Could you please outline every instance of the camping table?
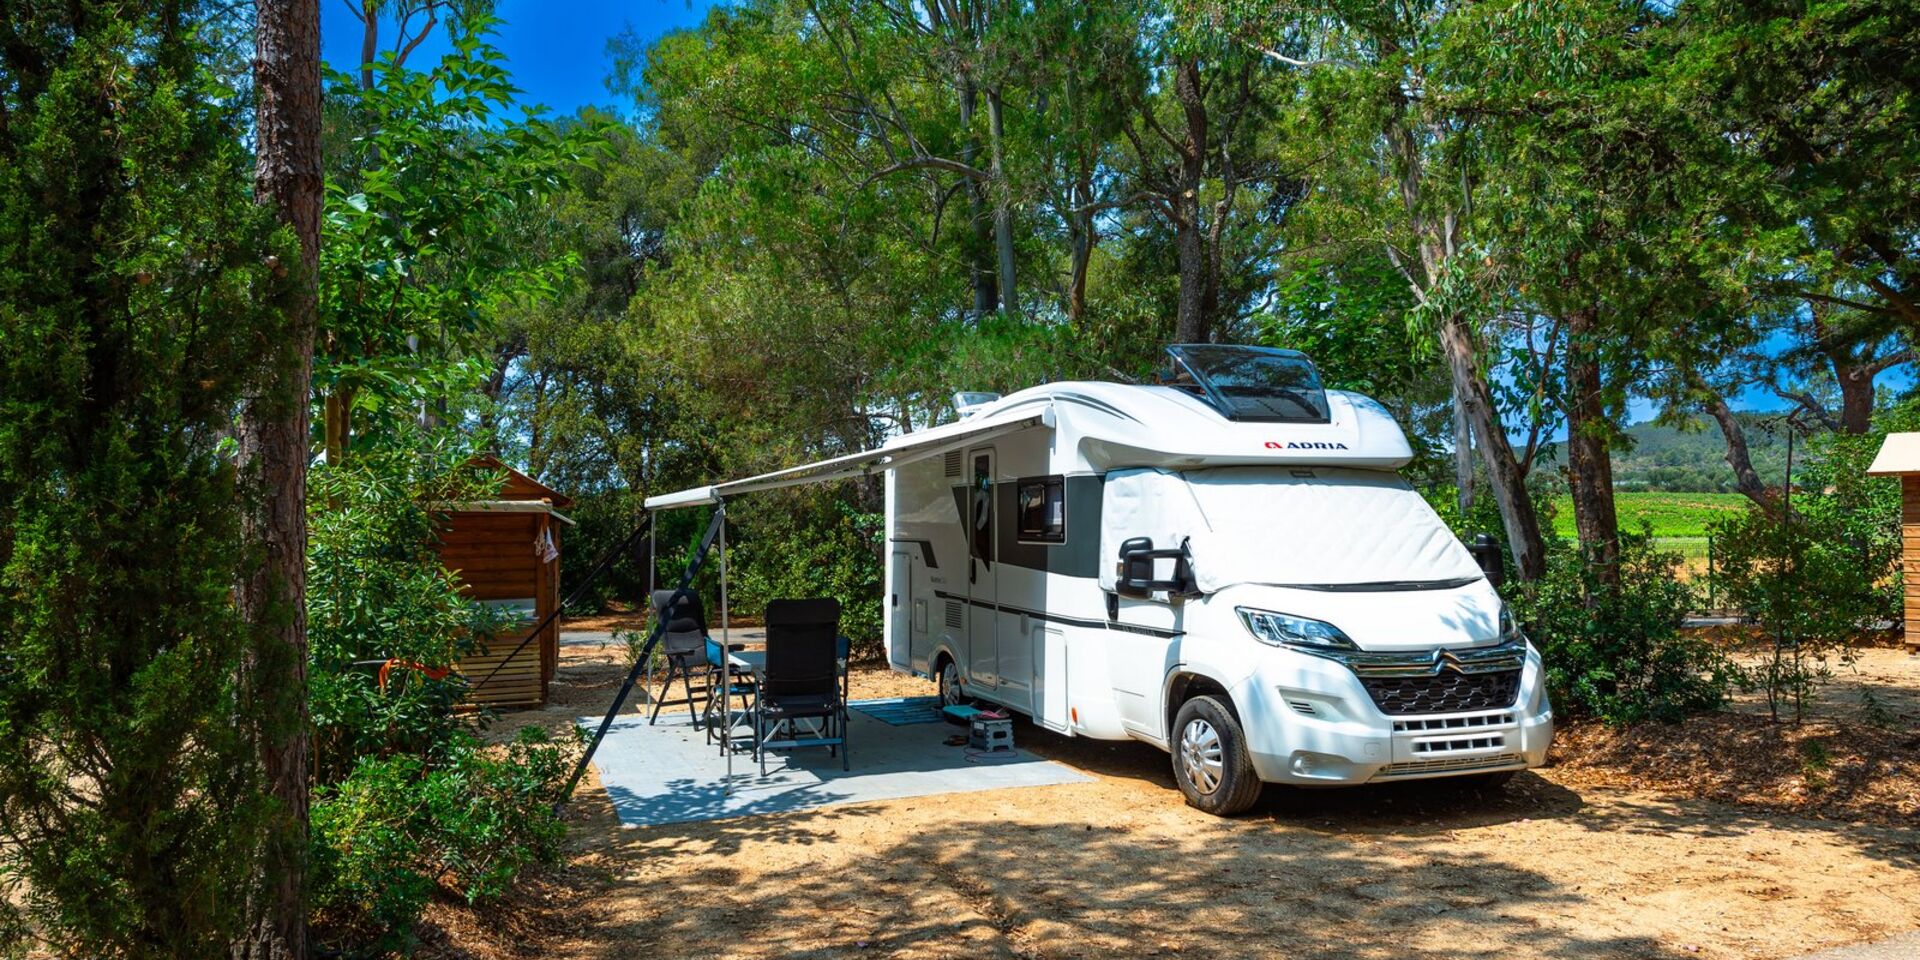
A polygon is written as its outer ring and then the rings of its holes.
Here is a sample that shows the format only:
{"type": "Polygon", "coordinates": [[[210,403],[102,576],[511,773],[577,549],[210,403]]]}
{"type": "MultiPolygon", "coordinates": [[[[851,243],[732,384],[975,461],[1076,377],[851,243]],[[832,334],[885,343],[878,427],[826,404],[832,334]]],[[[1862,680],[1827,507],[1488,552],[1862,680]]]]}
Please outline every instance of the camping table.
{"type": "MultiPolygon", "coordinates": [[[[766,662],[766,654],[763,648],[755,650],[729,650],[727,659],[730,670],[740,670],[750,675],[757,690],[766,662]]],[[[727,742],[729,755],[734,751],[731,746],[735,715],[731,707],[731,696],[727,708],[722,711],[727,725],[722,735],[727,742]]],[[[753,751],[757,754],[761,735],[757,723],[751,723],[753,751]]],[[[731,678],[722,678],[722,683],[730,686],[731,678]]]]}

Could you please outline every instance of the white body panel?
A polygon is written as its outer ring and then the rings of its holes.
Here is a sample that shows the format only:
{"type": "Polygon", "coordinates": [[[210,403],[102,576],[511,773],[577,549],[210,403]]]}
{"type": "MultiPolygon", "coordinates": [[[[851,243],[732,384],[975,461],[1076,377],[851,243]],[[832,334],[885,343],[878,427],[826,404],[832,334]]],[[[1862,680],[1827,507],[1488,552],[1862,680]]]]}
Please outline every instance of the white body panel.
{"type": "Polygon", "coordinates": [[[1071,383],[1034,388],[993,403],[945,432],[975,420],[1049,411],[1039,424],[887,470],[886,499],[889,538],[887,643],[893,668],[930,677],[945,660],[961,665],[967,694],[1028,714],[1039,724],[1070,735],[1141,740],[1166,748],[1176,688],[1198,683],[1227,693],[1244,727],[1257,772],[1265,781],[1335,784],[1523,768],[1543,764],[1553,724],[1537,654],[1529,648],[1512,705],[1431,715],[1384,712],[1359,676],[1346,664],[1256,640],[1234,608],[1274,610],[1337,624],[1366,652],[1483,648],[1498,640],[1498,597],[1483,579],[1444,589],[1344,591],[1290,583],[1303,572],[1338,566],[1346,579],[1376,568],[1396,580],[1415,568],[1438,575],[1459,575],[1465,549],[1391,472],[1411,459],[1404,435],[1377,403],[1354,394],[1332,393],[1328,424],[1232,422],[1188,394],[1171,388],[1071,383]],[[1131,599],[1112,594],[1118,541],[1146,535],[1163,547],[1191,537],[1200,597],[1131,599]],[[1064,527],[1056,541],[1027,539],[1015,511],[1017,494],[1050,477],[1061,480],[1064,527]],[[1334,558],[1323,565],[1279,552],[1323,548],[1334,558]],[[1343,531],[1370,531],[1371,554],[1348,543],[1343,531]],[[1201,475],[1218,467],[1255,468],[1239,473],[1201,475]],[[1391,526],[1390,537],[1367,525],[1368,517],[1391,526]],[[1124,491],[1120,479],[1155,474],[1124,491]]]}

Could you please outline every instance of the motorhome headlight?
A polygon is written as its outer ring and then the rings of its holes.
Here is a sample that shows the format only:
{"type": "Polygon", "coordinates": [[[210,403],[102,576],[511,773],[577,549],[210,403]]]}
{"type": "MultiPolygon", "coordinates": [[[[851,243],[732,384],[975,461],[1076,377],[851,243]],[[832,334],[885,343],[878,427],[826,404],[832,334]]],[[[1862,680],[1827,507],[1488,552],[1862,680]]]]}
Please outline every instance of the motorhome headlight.
{"type": "Polygon", "coordinates": [[[1337,627],[1327,622],[1275,612],[1236,606],[1236,611],[1254,638],[1271,645],[1288,647],[1310,652],[1324,652],[1358,650],[1357,645],[1337,627]]]}
{"type": "Polygon", "coordinates": [[[1510,644],[1526,642],[1526,638],[1517,620],[1513,615],[1510,608],[1503,603],[1500,608],[1499,617],[1499,638],[1502,643],[1510,644]]]}

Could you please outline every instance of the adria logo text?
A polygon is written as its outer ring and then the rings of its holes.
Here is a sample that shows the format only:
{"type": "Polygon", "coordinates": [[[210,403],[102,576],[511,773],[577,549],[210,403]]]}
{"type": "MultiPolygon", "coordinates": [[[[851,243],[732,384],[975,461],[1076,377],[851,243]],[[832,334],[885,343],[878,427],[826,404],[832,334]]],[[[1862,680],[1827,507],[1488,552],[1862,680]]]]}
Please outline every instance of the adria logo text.
{"type": "Polygon", "coordinates": [[[1283,443],[1276,441],[1268,441],[1263,445],[1268,449],[1303,449],[1326,450],[1345,450],[1349,449],[1345,444],[1340,442],[1294,441],[1283,443]]]}

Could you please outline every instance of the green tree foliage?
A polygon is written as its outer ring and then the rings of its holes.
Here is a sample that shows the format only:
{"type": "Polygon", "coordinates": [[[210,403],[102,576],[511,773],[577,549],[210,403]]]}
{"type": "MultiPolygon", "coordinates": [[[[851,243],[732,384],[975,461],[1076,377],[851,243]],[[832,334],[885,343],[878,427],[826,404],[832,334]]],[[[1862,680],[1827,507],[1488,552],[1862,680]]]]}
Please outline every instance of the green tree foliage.
{"type": "Polygon", "coordinates": [[[1659,551],[1648,534],[1622,533],[1616,582],[1602,587],[1596,566],[1579,550],[1563,547],[1550,551],[1548,574],[1532,590],[1515,596],[1515,609],[1542,656],[1553,701],[1560,710],[1613,723],[1674,719],[1722,705],[1737,675],[1732,663],[1709,642],[1680,632],[1681,621],[1694,606],[1693,588],[1673,573],[1681,558],[1659,551]]]}
{"type": "Polygon", "coordinates": [[[498,899],[527,866],[555,861],[564,830],[553,801],[572,769],[576,751],[529,725],[504,747],[490,747],[462,731],[444,738],[433,761],[410,755],[364,756],[344,780],[316,791],[312,834],[314,903],[321,926],[343,942],[381,950],[403,950],[413,945],[412,931],[430,897],[445,887],[470,904],[498,899]]]}
{"type": "Polygon", "coordinates": [[[493,375],[502,312],[553,296],[575,261],[570,250],[555,251],[526,242],[532,227],[522,228],[595,144],[597,124],[559,130],[531,113],[510,120],[515,94],[499,51],[485,40],[497,21],[474,15],[451,23],[453,49],[428,70],[407,69],[388,55],[373,68],[381,81],[370,88],[344,72],[331,72],[328,98],[331,133],[321,274],[321,350],[315,361],[316,391],[344,397],[355,432],[377,436],[426,413],[450,419],[487,405],[481,388],[493,375]]]}
{"type": "Polygon", "coordinates": [[[258,560],[243,548],[230,436],[239,400],[262,387],[262,345],[282,335],[269,305],[298,250],[254,205],[247,191],[253,163],[243,147],[245,100],[208,66],[219,57],[202,33],[211,13],[197,4],[8,4],[0,18],[0,500],[0,882],[7,889],[0,943],[17,946],[28,929],[80,956],[217,956],[246,919],[241,914],[264,806],[237,713],[236,671],[250,640],[232,590],[258,560]]]}
{"type": "Polygon", "coordinates": [[[466,722],[451,711],[466,695],[465,679],[445,671],[505,627],[485,606],[460,594],[457,576],[442,565],[433,549],[445,517],[432,505],[488,498],[498,490],[498,478],[467,468],[474,449],[443,435],[425,438],[413,429],[386,436],[392,443],[364,451],[348,464],[314,471],[311,484],[308,602],[313,777],[322,785],[342,780],[361,757],[403,754],[427,761],[466,722]]]}
{"type": "Polygon", "coordinates": [[[308,593],[315,793],[311,834],[316,914],[333,945],[350,950],[405,948],[427,900],[442,893],[474,901],[500,896],[523,868],[553,858],[562,829],[552,806],[571,751],[526,731],[508,747],[489,746],[476,737],[487,715],[461,711],[471,679],[451,670],[462,655],[521,632],[468,596],[434,551],[448,504],[492,497],[502,478],[474,466],[473,457],[496,446],[496,388],[536,305],[561,297],[578,262],[572,245],[541,242],[554,197],[598,150],[602,123],[550,125],[531,115],[511,120],[515,93],[498,51],[484,40],[495,22],[471,10],[451,24],[452,50],[427,71],[410,70],[389,54],[371,69],[377,84],[336,72],[329,93],[334,168],[328,182],[320,314],[326,348],[317,366],[316,398],[352,411],[345,439],[311,475],[308,593]]]}

